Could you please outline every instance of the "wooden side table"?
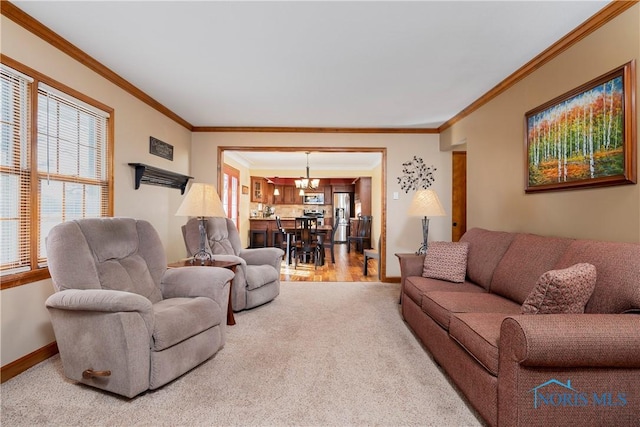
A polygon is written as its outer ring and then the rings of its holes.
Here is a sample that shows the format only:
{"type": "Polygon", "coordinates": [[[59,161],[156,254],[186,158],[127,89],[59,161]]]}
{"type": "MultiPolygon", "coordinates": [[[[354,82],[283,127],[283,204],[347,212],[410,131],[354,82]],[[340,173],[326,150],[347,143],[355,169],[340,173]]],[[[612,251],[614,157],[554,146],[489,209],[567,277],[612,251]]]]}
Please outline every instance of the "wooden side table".
{"type": "MultiPolygon", "coordinates": [[[[239,261],[208,260],[206,260],[204,266],[210,267],[217,267],[229,269],[235,274],[237,266],[242,263],[239,261]]],[[[233,278],[230,282],[229,298],[227,316],[227,325],[236,325],[232,307],[232,296],[233,278]]],[[[168,264],[169,268],[203,266],[200,262],[193,263],[192,257],[172,263],[168,264]]]]}

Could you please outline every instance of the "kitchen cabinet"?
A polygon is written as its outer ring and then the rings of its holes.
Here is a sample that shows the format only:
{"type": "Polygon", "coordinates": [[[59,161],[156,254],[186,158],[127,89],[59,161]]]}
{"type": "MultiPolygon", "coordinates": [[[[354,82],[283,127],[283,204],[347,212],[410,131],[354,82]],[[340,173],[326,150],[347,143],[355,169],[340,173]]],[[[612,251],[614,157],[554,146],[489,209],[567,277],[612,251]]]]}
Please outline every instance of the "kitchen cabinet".
{"type": "Polygon", "coordinates": [[[360,203],[361,209],[360,215],[371,215],[371,177],[360,177],[355,181],[354,186],[354,200],[356,204],[360,203]]]}
{"type": "Polygon", "coordinates": [[[291,186],[284,186],[283,191],[284,193],[283,204],[302,204],[301,199],[299,195],[299,191],[295,186],[289,185],[291,186]]]}
{"type": "Polygon", "coordinates": [[[299,194],[299,190],[292,185],[282,185],[266,184],[262,200],[265,204],[284,205],[302,204],[299,194]],[[279,195],[274,194],[274,189],[278,189],[279,195]]]}
{"type": "Polygon", "coordinates": [[[275,185],[274,183],[273,188],[274,189],[272,193],[273,204],[284,204],[284,186],[282,185],[275,185]],[[275,190],[277,190],[279,194],[275,194],[275,190]]]}
{"type": "Polygon", "coordinates": [[[275,197],[277,196],[274,196],[275,185],[271,183],[266,182],[263,184],[263,188],[264,188],[262,201],[267,205],[271,205],[275,204],[275,197]]]}
{"type": "Polygon", "coordinates": [[[324,187],[324,194],[325,204],[332,204],[332,189],[331,185],[328,185],[324,187]]]}
{"type": "Polygon", "coordinates": [[[333,184],[331,185],[332,189],[332,193],[354,193],[354,185],[352,184],[333,184]]]}
{"type": "Polygon", "coordinates": [[[251,202],[263,202],[263,199],[266,182],[263,177],[254,177],[250,177],[251,187],[251,196],[250,198],[251,202]]]}

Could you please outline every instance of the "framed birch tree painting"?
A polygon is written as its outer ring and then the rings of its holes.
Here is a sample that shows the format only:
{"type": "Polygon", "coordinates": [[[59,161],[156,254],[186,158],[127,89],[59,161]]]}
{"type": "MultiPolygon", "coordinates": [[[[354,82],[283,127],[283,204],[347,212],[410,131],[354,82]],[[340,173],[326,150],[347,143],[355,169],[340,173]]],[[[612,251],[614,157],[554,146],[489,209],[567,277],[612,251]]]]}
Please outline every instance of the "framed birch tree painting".
{"type": "Polygon", "coordinates": [[[530,111],[525,114],[526,176],[525,193],[535,192],[628,184],[636,184],[636,171],[637,165],[635,95],[636,90],[635,61],[632,61],[530,111]]]}

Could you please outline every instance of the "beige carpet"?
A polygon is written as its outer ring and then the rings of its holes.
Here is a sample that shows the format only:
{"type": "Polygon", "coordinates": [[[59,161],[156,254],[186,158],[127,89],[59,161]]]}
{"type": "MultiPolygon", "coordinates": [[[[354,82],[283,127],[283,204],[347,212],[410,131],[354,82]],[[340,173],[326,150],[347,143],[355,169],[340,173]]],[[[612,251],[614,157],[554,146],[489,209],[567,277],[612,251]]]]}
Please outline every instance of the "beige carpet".
{"type": "Polygon", "coordinates": [[[76,426],[278,426],[285,425],[308,426],[403,426],[477,426],[481,424],[402,321],[397,302],[399,284],[352,283],[283,282],[280,296],[272,302],[256,309],[236,314],[237,326],[229,327],[227,344],[215,357],[173,382],[154,392],[148,392],[130,400],[77,384],[63,378],[60,357],[56,356],[1,384],[2,427],[43,425],[76,426]]]}

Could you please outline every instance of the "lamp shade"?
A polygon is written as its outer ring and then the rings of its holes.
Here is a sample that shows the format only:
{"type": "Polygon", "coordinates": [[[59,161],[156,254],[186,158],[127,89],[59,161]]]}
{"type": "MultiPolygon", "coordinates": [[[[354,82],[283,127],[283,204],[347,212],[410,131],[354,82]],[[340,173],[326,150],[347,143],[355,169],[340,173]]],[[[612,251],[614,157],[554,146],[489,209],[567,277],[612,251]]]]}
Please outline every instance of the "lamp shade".
{"type": "Polygon", "coordinates": [[[176,216],[207,217],[227,217],[219,196],[214,186],[210,184],[200,183],[193,183],[176,213],[176,216]]]}
{"type": "Polygon", "coordinates": [[[442,205],[435,191],[431,189],[420,189],[415,193],[408,211],[409,216],[420,216],[424,217],[431,216],[445,216],[446,214],[442,205]]]}

